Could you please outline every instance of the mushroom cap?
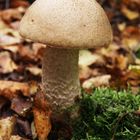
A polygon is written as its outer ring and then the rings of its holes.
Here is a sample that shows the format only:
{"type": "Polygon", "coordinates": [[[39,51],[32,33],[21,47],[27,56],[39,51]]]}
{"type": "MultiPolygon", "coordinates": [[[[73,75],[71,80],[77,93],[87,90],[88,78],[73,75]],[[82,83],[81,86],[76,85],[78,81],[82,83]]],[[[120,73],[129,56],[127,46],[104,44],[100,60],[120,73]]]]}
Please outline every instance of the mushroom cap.
{"type": "Polygon", "coordinates": [[[112,38],[112,32],[110,24],[108,19],[103,9],[96,1],[97,0],[36,0],[29,8],[22,19],[20,25],[20,34],[24,37],[32,40],[38,42],[44,43],[53,47],[68,48],[92,48],[100,46],[105,46],[109,44],[111,42],[112,38]]]}

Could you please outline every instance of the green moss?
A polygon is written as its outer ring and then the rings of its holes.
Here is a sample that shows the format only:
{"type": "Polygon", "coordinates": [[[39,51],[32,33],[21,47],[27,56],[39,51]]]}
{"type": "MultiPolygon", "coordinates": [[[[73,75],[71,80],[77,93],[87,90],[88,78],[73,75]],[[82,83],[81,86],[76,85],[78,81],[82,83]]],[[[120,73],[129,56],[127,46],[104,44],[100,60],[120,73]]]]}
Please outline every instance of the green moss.
{"type": "Polygon", "coordinates": [[[91,95],[83,93],[83,96],[80,103],[80,117],[75,121],[74,125],[74,129],[73,136],[72,140],[137,140],[138,137],[140,137],[140,117],[139,115],[135,113],[140,107],[140,95],[134,95],[129,91],[122,91],[118,92],[114,90],[106,88],[96,88],[98,89],[94,89],[92,94],[91,95]]]}

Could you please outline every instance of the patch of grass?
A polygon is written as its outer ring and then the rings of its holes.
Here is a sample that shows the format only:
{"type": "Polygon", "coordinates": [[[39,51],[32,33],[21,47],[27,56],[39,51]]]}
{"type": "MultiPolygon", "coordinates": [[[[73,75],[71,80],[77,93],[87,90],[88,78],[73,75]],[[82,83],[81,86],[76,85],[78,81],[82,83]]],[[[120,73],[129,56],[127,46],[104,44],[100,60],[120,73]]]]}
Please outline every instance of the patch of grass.
{"type": "Polygon", "coordinates": [[[137,140],[140,136],[140,116],[137,112],[140,108],[140,95],[134,95],[129,91],[122,91],[118,92],[114,90],[106,88],[96,88],[98,89],[94,89],[91,95],[83,93],[83,96],[80,103],[80,117],[75,121],[73,130],[74,128],[73,136],[72,140],[137,140]]]}

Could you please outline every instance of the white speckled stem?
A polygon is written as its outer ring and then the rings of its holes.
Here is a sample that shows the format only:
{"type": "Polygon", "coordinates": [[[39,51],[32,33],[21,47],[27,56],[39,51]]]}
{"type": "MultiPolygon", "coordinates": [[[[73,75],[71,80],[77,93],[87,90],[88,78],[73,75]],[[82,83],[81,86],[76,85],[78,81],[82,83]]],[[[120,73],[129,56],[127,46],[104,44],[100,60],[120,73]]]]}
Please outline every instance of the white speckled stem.
{"type": "Polygon", "coordinates": [[[44,53],[43,62],[43,78],[42,76],[43,84],[43,88],[46,93],[48,101],[50,102],[52,108],[55,113],[67,108],[74,104],[75,98],[75,97],[80,96],[80,87],[78,75],[78,66],[79,50],[74,49],[64,49],[47,47],[44,53]]]}

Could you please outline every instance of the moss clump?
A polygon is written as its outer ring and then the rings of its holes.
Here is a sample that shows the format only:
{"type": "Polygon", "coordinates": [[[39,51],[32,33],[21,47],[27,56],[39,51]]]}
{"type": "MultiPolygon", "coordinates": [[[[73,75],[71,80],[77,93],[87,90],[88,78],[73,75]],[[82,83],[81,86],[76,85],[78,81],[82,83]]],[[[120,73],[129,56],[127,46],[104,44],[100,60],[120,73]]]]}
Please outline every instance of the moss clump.
{"type": "Polygon", "coordinates": [[[134,95],[129,91],[122,91],[118,92],[114,90],[106,88],[98,88],[93,90],[93,94],[89,95],[84,93],[80,103],[80,117],[75,121],[73,130],[74,128],[73,136],[72,140],[137,140],[140,136],[140,117],[139,113],[135,112],[140,109],[140,95],[134,95]]]}

